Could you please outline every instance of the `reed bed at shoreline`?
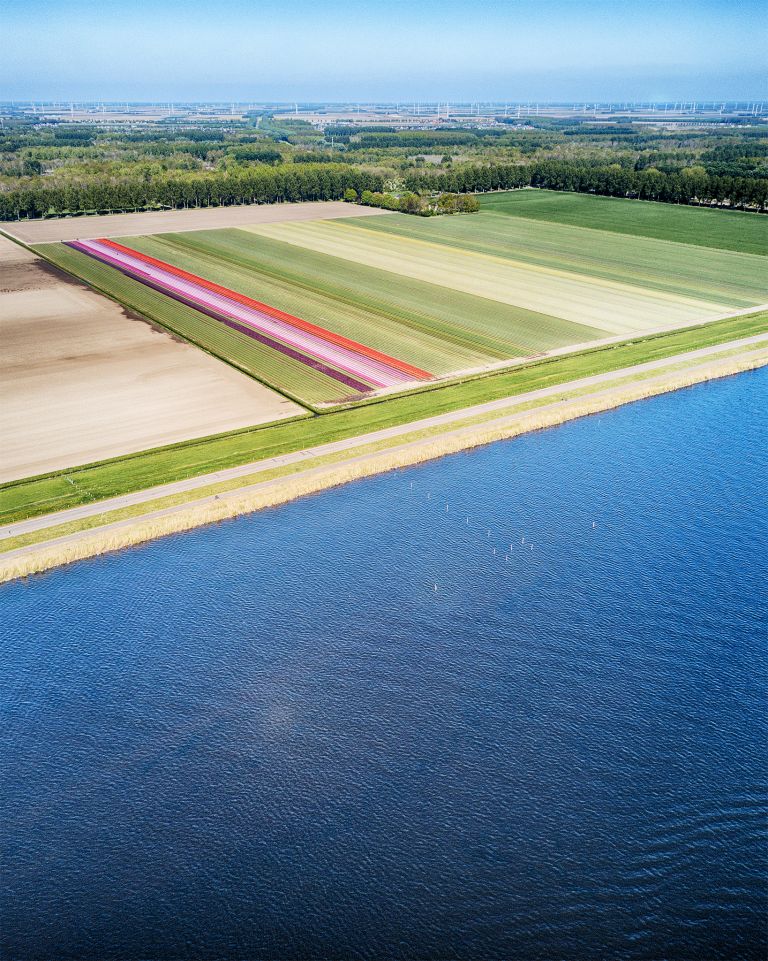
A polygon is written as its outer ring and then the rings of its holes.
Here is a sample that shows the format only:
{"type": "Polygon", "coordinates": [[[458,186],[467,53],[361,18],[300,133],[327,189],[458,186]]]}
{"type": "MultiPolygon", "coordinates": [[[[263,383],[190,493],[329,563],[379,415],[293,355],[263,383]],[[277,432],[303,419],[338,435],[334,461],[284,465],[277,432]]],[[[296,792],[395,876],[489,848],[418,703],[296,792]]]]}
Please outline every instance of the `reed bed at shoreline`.
{"type": "Polygon", "coordinates": [[[651,379],[549,407],[511,416],[488,424],[473,425],[409,444],[394,450],[385,450],[341,463],[277,480],[257,491],[220,500],[206,499],[205,503],[191,504],[189,508],[156,518],[141,518],[121,524],[120,529],[96,530],[69,543],[41,545],[38,549],[0,562],[0,584],[74,562],[136,545],[151,540],[271,507],[353,481],[545,428],[702,382],[754,369],[768,364],[768,356],[747,353],[718,360],[687,371],[676,371],[667,377],[651,379]]]}

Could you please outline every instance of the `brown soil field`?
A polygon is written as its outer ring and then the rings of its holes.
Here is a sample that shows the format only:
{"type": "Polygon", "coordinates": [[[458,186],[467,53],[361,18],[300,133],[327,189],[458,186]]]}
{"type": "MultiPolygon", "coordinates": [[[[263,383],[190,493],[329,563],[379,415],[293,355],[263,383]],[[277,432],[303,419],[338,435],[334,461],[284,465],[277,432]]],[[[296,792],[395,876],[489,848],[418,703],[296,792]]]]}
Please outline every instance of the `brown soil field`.
{"type": "Polygon", "coordinates": [[[338,201],[312,202],[233,206],[180,210],[172,210],[41,220],[0,222],[0,230],[26,243],[32,244],[104,237],[120,237],[232,227],[264,223],[341,218],[345,217],[385,215],[389,212],[376,208],[362,207],[338,201]]]}
{"type": "Polygon", "coordinates": [[[180,441],[276,420],[302,413],[302,408],[195,347],[182,342],[80,284],[7,239],[0,239],[0,483],[180,441]]]}

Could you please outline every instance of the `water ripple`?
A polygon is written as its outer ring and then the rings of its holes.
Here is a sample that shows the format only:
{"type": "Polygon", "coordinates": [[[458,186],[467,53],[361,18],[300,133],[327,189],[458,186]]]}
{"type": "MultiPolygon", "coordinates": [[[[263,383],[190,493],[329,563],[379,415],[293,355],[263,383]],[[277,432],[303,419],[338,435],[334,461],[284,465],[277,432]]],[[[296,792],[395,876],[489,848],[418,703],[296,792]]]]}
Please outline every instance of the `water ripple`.
{"type": "Polygon", "coordinates": [[[544,432],[363,482],[275,509],[7,586],[0,593],[7,630],[3,638],[0,955],[12,961],[171,961],[372,959],[712,961],[766,957],[765,633],[768,544],[764,490],[768,467],[768,372],[763,371],[667,396],[544,432]]]}

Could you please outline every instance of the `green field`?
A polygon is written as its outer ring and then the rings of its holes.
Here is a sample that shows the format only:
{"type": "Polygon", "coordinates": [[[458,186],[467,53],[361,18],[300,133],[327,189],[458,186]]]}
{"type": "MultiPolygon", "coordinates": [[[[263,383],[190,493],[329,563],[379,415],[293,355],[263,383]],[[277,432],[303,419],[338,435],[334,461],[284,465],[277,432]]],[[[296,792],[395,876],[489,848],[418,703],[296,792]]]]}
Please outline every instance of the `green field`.
{"type": "MultiPolygon", "coordinates": [[[[397,214],[379,217],[260,224],[247,227],[124,238],[121,243],[420,368],[439,378],[613,337],[626,337],[715,319],[768,302],[768,274],[763,256],[733,249],[738,225],[754,247],[768,223],[756,216],[528,190],[485,196],[480,214],[426,219],[397,214]],[[707,245],[669,239],[696,232],[709,232],[707,245]]],[[[35,248],[56,263],[111,296],[310,408],[350,401],[348,389],[333,378],[169,298],[79,252],[57,243],[35,248]]]]}
{"type": "MultiPolygon", "coordinates": [[[[405,237],[384,229],[368,229],[356,220],[266,224],[243,229],[264,237],[380,269],[397,278],[404,276],[445,287],[451,290],[553,316],[565,321],[595,328],[613,335],[628,334],[715,318],[740,307],[755,305],[763,299],[757,295],[747,304],[740,298],[696,296],[649,288],[641,277],[623,281],[608,280],[588,266],[578,272],[561,265],[538,265],[426,239],[421,232],[430,230],[431,222],[404,225],[412,234],[405,237]]],[[[482,215],[467,219],[476,237],[486,240],[486,223],[482,215]]],[[[686,252],[695,265],[702,248],[684,247],[680,256],[684,261],[686,252]]],[[[661,275],[665,269],[660,262],[656,275],[661,275]]],[[[413,218],[400,215],[395,222],[413,218]]],[[[499,218],[502,224],[512,218],[499,218]]]]}
{"type": "Polygon", "coordinates": [[[481,206],[484,211],[496,211],[523,218],[584,227],[613,232],[758,255],[768,255],[768,218],[760,214],[668,204],[545,190],[531,189],[481,195],[481,206]]]}
{"type": "MultiPolygon", "coordinates": [[[[521,216],[508,216],[505,209],[490,209],[470,217],[444,217],[421,221],[403,214],[347,222],[370,232],[414,238],[508,260],[515,263],[528,264],[589,279],[601,279],[697,301],[748,307],[768,300],[768,284],[765,259],[758,256],[711,248],[704,248],[639,236],[622,235],[603,230],[526,219],[521,216]]],[[[768,235],[768,218],[760,222],[768,235]]]]}

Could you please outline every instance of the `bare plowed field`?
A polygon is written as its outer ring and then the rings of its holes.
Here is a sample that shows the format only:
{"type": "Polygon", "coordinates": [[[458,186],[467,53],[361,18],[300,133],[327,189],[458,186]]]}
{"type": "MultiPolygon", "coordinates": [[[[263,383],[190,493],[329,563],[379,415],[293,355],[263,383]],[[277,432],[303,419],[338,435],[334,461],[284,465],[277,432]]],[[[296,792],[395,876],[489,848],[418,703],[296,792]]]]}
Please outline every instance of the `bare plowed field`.
{"type": "Polygon", "coordinates": [[[203,352],[126,313],[121,307],[67,278],[29,252],[0,237],[0,482],[291,416],[301,412],[301,408],[203,352]]]}
{"type": "Polygon", "coordinates": [[[353,206],[339,201],[230,206],[194,209],[153,211],[134,213],[24,221],[0,222],[0,229],[26,243],[32,244],[102,237],[121,237],[231,227],[265,223],[331,219],[354,216],[382,216],[389,212],[377,208],[353,206]]]}

